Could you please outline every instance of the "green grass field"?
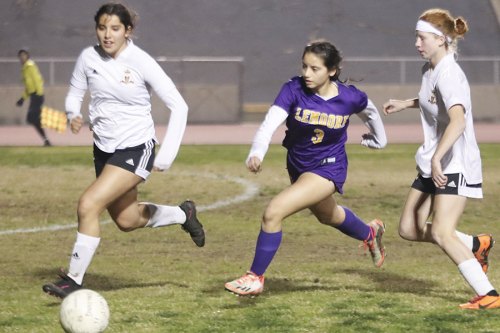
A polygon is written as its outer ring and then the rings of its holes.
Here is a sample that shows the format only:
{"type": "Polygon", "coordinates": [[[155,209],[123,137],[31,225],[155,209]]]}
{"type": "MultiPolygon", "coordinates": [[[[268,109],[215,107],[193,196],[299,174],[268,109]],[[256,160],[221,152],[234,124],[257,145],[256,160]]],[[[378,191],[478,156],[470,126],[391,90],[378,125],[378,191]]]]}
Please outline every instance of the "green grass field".
{"type": "MultiPolygon", "coordinates": [[[[238,298],[224,290],[224,283],[241,275],[250,267],[263,210],[271,198],[289,183],[284,164],[285,152],[280,146],[272,146],[265,160],[263,173],[251,175],[243,165],[249,146],[183,146],[171,170],[166,173],[155,173],[140,189],[140,200],[177,204],[190,197],[201,207],[200,217],[206,229],[207,241],[205,248],[197,248],[179,226],[156,229],[143,229],[128,233],[121,232],[103,215],[102,242],[85,278],[86,287],[98,291],[107,299],[111,313],[109,332],[496,332],[500,331],[500,310],[472,312],[458,309],[458,304],[466,301],[474,295],[453,264],[435,245],[411,243],[401,240],[397,233],[397,223],[410,184],[416,174],[413,156],[417,145],[391,145],[382,151],[374,151],[355,145],[349,145],[350,168],[344,196],[337,196],[338,202],[351,208],[367,222],[376,217],[386,221],[387,231],[384,237],[388,255],[383,269],[373,268],[370,257],[359,247],[360,243],[316,222],[308,211],[300,212],[285,221],[282,245],[266,275],[265,293],[254,299],[238,298]],[[246,201],[231,204],[231,200],[242,197],[253,186],[258,188],[257,194],[246,201]]],[[[54,280],[60,266],[66,269],[76,232],[76,205],[80,194],[94,178],[90,147],[56,147],[52,148],[0,148],[0,249],[0,332],[61,332],[58,317],[60,301],[44,294],[40,288],[43,283],[54,280]],[[43,231],[50,226],[69,226],[62,230],[43,231]],[[34,231],[21,233],[20,229],[34,231]]],[[[500,239],[500,172],[500,144],[482,144],[485,200],[470,200],[459,229],[469,233],[491,233],[500,239]]],[[[489,276],[494,285],[500,286],[500,260],[493,248],[489,276]]]]}

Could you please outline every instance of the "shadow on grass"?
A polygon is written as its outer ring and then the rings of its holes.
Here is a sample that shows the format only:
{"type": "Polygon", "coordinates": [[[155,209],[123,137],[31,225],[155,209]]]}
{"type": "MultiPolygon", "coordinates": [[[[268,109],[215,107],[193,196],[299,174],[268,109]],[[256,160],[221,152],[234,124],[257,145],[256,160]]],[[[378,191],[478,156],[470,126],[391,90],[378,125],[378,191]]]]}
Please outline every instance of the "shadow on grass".
{"type": "Polygon", "coordinates": [[[357,276],[368,280],[375,285],[354,284],[350,284],[347,278],[345,284],[340,285],[336,284],[329,286],[324,283],[319,283],[307,282],[296,284],[288,279],[279,279],[281,280],[272,279],[268,280],[267,287],[277,293],[291,291],[299,291],[322,290],[330,291],[345,290],[351,290],[365,292],[398,293],[405,293],[420,296],[428,296],[437,297],[448,300],[452,302],[462,302],[464,298],[460,298],[444,290],[440,290],[439,284],[433,281],[425,279],[413,278],[407,275],[402,275],[378,269],[357,269],[350,268],[346,269],[335,270],[334,273],[339,274],[345,274],[349,276],[357,275],[357,276]]]}
{"type": "MultiPolygon", "coordinates": [[[[413,278],[411,276],[401,275],[382,270],[370,269],[341,269],[336,271],[332,274],[339,274],[346,275],[345,282],[343,283],[334,282],[328,279],[316,279],[312,280],[308,279],[274,278],[271,276],[265,280],[265,290],[262,296],[268,296],[292,293],[297,292],[324,292],[355,291],[369,293],[401,293],[412,294],[418,296],[423,296],[436,297],[448,300],[455,303],[463,301],[463,297],[461,298],[444,290],[440,290],[438,283],[429,280],[413,278]],[[368,283],[362,283],[351,284],[349,281],[349,276],[357,275],[355,280],[359,281],[359,277],[368,281],[368,283]]],[[[251,299],[247,297],[239,297],[240,302],[239,306],[253,306],[258,302],[259,297],[251,299]]],[[[206,288],[202,292],[206,294],[214,294],[220,292],[220,284],[215,288],[206,288]]]]}
{"type": "MultiPolygon", "coordinates": [[[[125,279],[121,277],[117,277],[116,275],[108,275],[89,273],[85,275],[84,287],[90,289],[97,291],[110,291],[133,288],[161,287],[169,285],[178,288],[189,288],[189,285],[183,283],[164,281],[140,282],[129,279],[125,279]]],[[[58,272],[53,270],[44,270],[38,270],[33,273],[36,277],[42,279],[44,283],[56,281],[58,278],[58,272]]]]}

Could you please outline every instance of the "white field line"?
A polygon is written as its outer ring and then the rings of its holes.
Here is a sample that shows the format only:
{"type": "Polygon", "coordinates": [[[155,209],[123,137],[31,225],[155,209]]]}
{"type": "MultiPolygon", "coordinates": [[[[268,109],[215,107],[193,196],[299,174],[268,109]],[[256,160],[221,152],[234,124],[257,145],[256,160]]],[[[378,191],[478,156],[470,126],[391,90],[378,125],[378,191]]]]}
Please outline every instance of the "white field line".
{"type": "MultiPolygon", "coordinates": [[[[191,176],[200,177],[236,183],[242,185],[244,189],[243,193],[234,197],[220,200],[208,205],[200,205],[196,207],[198,212],[213,210],[249,200],[257,195],[259,191],[259,186],[253,182],[237,177],[232,177],[224,175],[210,174],[206,174],[182,173],[182,174],[191,176]]],[[[6,235],[26,233],[36,233],[48,231],[56,231],[70,229],[78,227],[76,223],[71,224],[55,225],[44,227],[25,228],[6,230],[0,231],[0,235],[6,235]]],[[[111,223],[113,221],[107,220],[100,223],[102,225],[111,223]]]]}

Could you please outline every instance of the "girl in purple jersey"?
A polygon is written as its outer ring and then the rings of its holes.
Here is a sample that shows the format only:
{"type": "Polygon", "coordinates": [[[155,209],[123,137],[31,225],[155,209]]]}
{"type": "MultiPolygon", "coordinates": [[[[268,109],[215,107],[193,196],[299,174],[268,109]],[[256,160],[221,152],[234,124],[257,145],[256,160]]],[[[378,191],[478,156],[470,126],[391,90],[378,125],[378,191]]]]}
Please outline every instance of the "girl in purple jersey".
{"type": "Polygon", "coordinates": [[[338,205],[333,195],[336,192],[343,193],[343,185],[346,179],[348,163],[345,148],[349,119],[352,114],[358,115],[370,129],[370,133],[364,135],[360,144],[372,148],[383,148],[386,144],[385,130],[377,110],[364,93],[353,86],[345,84],[339,80],[341,56],[339,51],[329,42],[321,41],[305,46],[302,58],[302,76],[293,78],[283,86],[256,134],[246,163],[249,170],[255,173],[259,172],[273,133],[286,120],[287,130],[283,145],[287,150],[287,169],[292,183],[270,201],[263,215],[261,229],[257,241],[254,260],[249,271],[240,278],[225,284],[225,289],[238,295],[258,295],[263,291],[264,281],[264,273],[270,264],[281,243],[282,237],[282,221],[287,217],[306,208],[310,209],[320,223],[334,227],[349,236],[364,242],[369,249],[375,266],[381,267],[385,258],[385,250],[382,244],[382,236],[385,230],[384,223],[376,219],[367,224],[347,208],[338,205]]]}

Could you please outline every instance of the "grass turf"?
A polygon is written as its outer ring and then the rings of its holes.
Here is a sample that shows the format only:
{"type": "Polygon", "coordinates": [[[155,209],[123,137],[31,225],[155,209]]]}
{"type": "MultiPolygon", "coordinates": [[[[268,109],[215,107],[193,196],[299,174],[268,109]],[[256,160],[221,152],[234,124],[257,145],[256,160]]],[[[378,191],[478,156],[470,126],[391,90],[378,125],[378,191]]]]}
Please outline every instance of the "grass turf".
{"type": "MultiPolygon", "coordinates": [[[[247,172],[243,164],[248,146],[183,146],[173,168],[166,173],[154,173],[148,181],[139,187],[139,199],[175,205],[189,197],[205,209],[199,214],[207,232],[207,245],[198,249],[178,226],[122,233],[111,223],[103,223],[101,244],[86,276],[86,287],[100,292],[110,304],[111,318],[108,332],[497,332],[500,322],[497,310],[473,312],[461,310],[456,306],[473,296],[473,292],[459,274],[455,265],[434,245],[405,242],[397,234],[397,223],[410,184],[416,174],[413,157],[417,145],[391,145],[384,150],[376,151],[349,144],[349,175],[343,196],[336,195],[338,202],[349,207],[367,222],[376,217],[386,221],[387,229],[384,239],[388,254],[384,268],[376,269],[354,240],[316,222],[308,211],[300,212],[284,221],[284,241],[266,275],[265,293],[254,299],[238,298],[224,291],[223,283],[244,273],[251,263],[262,212],[269,200],[289,183],[284,165],[285,153],[280,146],[272,146],[265,160],[263,172],[256,176],[247,172]],[[229,201],[246,190],[246,184],[233,179],[241,179],[259,186],[258,194],[245,202],[210,208],[213,203],[229,201]]],[[[58,317],[60,301],[42,293],[41,285],[56,278],[57,267],[66,267],[75,236],[75,210],[78,197],[94,178],[90,147],[54,147],[48,148],[0,148],[0,213],[0,255],[0,332],[60,332],[58,317]],[[51,227],[55,225],[70,226],[64,230],[6,234],[8,230],[51,227]]],[[[498,198],[500,194],[500,144],[482,144],[484,200],[469,200],[459,228],[463,232],[500,234],[498,198]]],[[[500,280],[494,248],[489,278],[495,286],[500,280]]],[[[110,221],[103,213],[102,222],[110,221]]]]}

